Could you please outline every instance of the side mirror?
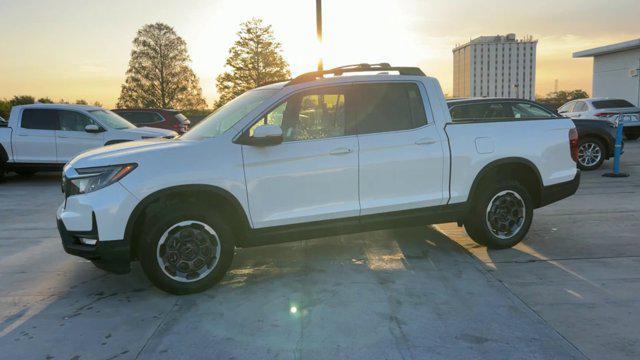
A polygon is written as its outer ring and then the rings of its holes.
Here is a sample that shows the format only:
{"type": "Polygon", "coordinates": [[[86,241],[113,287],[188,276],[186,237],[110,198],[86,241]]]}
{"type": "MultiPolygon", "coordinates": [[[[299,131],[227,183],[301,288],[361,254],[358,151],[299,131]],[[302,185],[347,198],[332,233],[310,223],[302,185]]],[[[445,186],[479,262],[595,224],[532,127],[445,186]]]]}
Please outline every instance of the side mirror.
{"type": "Polygon", "coordinates": [[[260,146],[265,146],[276,145],[282,143],[283,139],[283,134],[282,130],[279,126],[275,125],[260,125],[254,129],[253,134],[249,139],[249,145],[260,146]]]}
{"type": "Polygon", "coordinates": [[[98,133],[103,131],[104,130],[97,125],[93,124],[90,124],[85,126],[85,131],[88,133],[98,133]]]}

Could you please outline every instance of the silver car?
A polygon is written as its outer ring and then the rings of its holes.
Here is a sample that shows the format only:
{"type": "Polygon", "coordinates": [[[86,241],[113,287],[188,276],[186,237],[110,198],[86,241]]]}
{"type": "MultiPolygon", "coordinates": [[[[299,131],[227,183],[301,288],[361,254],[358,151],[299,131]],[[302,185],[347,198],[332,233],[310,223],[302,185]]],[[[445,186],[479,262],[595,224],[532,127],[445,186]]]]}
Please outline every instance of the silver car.
{"type": "Polygon", "coordinates": [[[559,108],[557,112],[565,116],[574,119],[582,119],[587,120],[591,119],[616,121],[622,113],[624,116],[624,134],[629,140],[634,140],[640,137],[640,108],[635,106],[628,101],[623,99],[603,98],[590,98],[574,100],[566,103],[559,108]]]}

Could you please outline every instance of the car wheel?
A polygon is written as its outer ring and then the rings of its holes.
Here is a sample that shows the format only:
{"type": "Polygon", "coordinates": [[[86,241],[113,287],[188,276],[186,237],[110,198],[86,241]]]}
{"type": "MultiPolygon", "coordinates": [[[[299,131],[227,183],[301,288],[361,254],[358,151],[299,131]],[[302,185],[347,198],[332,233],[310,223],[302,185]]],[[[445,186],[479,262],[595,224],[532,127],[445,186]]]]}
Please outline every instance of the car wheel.
{"type": "Polygon", "coordinates": [[[474,202],[465,222],[465,228],[470,237],[477,243],[495,249],[500,249],[512,247],[521,241],[527,233],[532,221],[533,213],[533,204],[530,194],[522,185],[515,181],[504,181],[480,187],[478,198],[474,202]]]}
{"type": "Polygon", "coordinates": [[[200,292],[209,288],[221,280],[230,266],[234,255],[234,242],[232,231],[219,216],[212,212],[196,211],[193,207],[183,208],[179,207],[171,207],[170,211],[165,207],[149,217],[145,223],[143,230],[145,234],[138,243],[138,254],[142,268],[147,276],[155,286],[167,292],[180,295],[200,292]]]}
{"type": "Polygon", "coordinates": [[[601,166],[604,161],[605,155],[605,148],[601,141],[591,138],[587,138],[579,141],[578,150],[578,167],[582,170],[588,171],[597,169],[601,166]]]}

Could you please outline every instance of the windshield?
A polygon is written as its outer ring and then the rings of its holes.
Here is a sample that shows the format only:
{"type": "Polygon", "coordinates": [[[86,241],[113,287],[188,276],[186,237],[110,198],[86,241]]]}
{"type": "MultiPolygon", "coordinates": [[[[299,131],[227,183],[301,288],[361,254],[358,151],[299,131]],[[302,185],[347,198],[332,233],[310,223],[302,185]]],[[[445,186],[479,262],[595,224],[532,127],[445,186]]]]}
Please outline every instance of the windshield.
{"type": "Polygon", "coordinates": [[[112,129],[120,130],[136,128],[136,126],[131,123],[118,115],[108,110],[89,110],[90,113],[95,116],[102,125],[112,129]]]}
{"type": "Polygon", "coordinates": [[[634,107],[634,105],[629,102],[625,100],[619,99],[612,99],[610,100],[606,100],[594,101],[592,102],[593,106],[597,109],[614,108],[619,108],[634,107]]]}
{"type": "Polygon", "coordinates": [[[218,109],[204,119],[191,130],[184,134],[181,138],[186,139],[197,139],[214,137],[223,133],[233,126],[251,111],[255,109],[267,99],[279,91],[278,89],[257,89],[246,92],[218,109]]]}

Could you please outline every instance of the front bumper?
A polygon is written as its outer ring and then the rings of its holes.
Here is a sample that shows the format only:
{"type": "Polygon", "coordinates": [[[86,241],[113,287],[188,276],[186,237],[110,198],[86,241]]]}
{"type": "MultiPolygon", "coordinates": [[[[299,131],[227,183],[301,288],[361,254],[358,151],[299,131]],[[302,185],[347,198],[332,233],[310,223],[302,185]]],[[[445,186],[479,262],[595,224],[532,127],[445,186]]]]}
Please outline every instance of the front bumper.
{"type": "Polygon", "coordinates": [[[93,261],[96,266],[112,272],[123,273],[129,271],[130,255],[130,247],[128,242],[124,240],[126,224],[138,201],[134,196],[118,182],[97,191],[86,194],[69,196],[59,208],[57,214],[57,224],[65,252],[93,261]],[[82,238],[92,240],[82,242],[82,238]]]}
{"type": "Polygon", "coordinates": [[[545,206],[563,199],[575,194],[579,186],[581,173],[578,169],[573,180],[543,187],[541,191],[540,202],[539,207],[545,206]]]}
{"type": "Polygon", "coordinates": [[[100,241],[98,235],[94,219],[94,228],[86,232],[71,232],[67,230],[62,220],[58,218],[57,225],[61,237],[64,250],[69,254],[85,258],[92,261],[98,267],[111,272],[118,273],[128,273],[130,270],[130,245],[127,241],[123,240],[100,241]],[[81,238],[92,239],[96,240],[95,245],[91,245],[83,244],[80,240],[81,238]]]}

